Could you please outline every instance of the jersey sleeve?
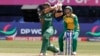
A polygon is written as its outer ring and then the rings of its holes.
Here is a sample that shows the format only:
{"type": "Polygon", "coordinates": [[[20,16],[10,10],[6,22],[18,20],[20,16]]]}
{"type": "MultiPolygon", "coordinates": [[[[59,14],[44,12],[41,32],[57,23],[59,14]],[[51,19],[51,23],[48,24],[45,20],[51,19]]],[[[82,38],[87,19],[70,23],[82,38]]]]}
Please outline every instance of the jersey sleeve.
{"type": "Polygon", "coordinates": [[[67,29],[67,25],[65,21],[64,22],[65,17],[64,15],[63,19],[64,31],[68,30],[67,29]]]}
{"type": "Polygon", "coordinates": [[[79,25],[78,18],[75,14],[74,16],[75,26],[75,31],[80,31],[80,26],[79,25]]]}

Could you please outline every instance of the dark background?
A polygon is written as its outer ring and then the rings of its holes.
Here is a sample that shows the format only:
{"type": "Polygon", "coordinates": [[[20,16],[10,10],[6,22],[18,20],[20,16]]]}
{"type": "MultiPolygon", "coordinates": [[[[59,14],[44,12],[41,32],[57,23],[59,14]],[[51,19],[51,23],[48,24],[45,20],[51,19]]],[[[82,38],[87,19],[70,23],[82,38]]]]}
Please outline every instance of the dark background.
{"type": "MultiPolygon", "coordinates": [[[[0,5],[0,22],[39,22],[38,17],[37,10],[35,9],[25,10],[21,10],[22,5],[0,5]]],[[[98,6],[72,6],[73,8],[74,13],[79,17],[79,22],[82,23],[92,23],[98,20],[100,20],[100,7],[98,6]]],[[[63,6],[63,10],[64,8],[66,6],[63,6]]],[[[42,7],[40,6],[39,6],[40,8],[42,7]]]]}

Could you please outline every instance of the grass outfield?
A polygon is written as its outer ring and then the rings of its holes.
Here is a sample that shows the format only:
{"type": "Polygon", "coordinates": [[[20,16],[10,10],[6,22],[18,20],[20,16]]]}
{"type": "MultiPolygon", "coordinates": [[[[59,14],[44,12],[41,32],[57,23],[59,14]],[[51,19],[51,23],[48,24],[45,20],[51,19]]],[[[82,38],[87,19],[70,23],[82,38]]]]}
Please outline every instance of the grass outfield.
{"type": "MultiPolygon", "coordinates": [[[[16,53],[20,54],[27,53],[25,54],[28,56],[35,56],[39,53],[41,45],[41,41],[7,41],[1,40],[0,43],[0,54],[1,52],[0,56],[1,56],[1,54],[5,53],[3,54],[8,53],[12,53],[12,54],[16,53]],[[28,55],[26,54],[30,54],[31,55],[28,55]]],[[[77,52],[78,50],[78,55],[76,56],[89,56],[87,55],[92,56],[100,56],[100,42],[79,42],[78,44],[78,48],[77,52]]],[[[58,46],[58,43],[56,42],[51,42],[55,45],[58,46]]],[[[51,52],[48,52],[48,54],[51,54],[51,52]]],[[[9,56],[9,54],[6,55],[9,56]]],[[[20,55],[23,56],[25,55],[20,55]]],[[[47,55],[50,56],[52,55],[47,55]]],[[[3,56],[3,55],[2,54],[2,56],[3,56]]],[[[11,55],[10,54],[10,56],[11,56],[11,55]]],[[[14,55],[13,54],[13,56],[14,56],[14,55]]],[[[17,56],[18,56],[18,55],[17,54],[17,56]]]]}

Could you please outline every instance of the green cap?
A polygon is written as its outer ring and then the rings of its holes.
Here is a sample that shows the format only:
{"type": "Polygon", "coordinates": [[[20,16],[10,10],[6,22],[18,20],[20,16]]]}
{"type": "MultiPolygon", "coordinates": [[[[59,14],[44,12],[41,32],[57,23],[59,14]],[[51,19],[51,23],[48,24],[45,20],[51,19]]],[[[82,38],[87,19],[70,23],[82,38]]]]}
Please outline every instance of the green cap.
{"type": "Polygon", "coordinates": [[[66,6],[65,9],[70,9],[73,13],[73,10],[71,6],[66,6]]]}

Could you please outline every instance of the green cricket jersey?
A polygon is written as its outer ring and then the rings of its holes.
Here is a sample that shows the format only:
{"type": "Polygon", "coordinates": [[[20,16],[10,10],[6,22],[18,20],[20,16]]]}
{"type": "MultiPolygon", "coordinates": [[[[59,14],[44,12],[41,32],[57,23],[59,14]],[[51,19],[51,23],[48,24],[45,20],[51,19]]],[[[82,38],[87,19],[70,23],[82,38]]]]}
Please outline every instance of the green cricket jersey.
{"type": "MultiPolygon", "coordinates": [[[[51,12],[44,14],[41,15],[41,19],[45,20],[44,21],[42,27],[42,32],[46,31],[49,27],[50,30],[50,27],[54,27],[52,26],[53,24],[52,23],[53,17],[53,13],[51,12]]],[[[48,31],[50,31],[49,29],[48,31]]]]}

